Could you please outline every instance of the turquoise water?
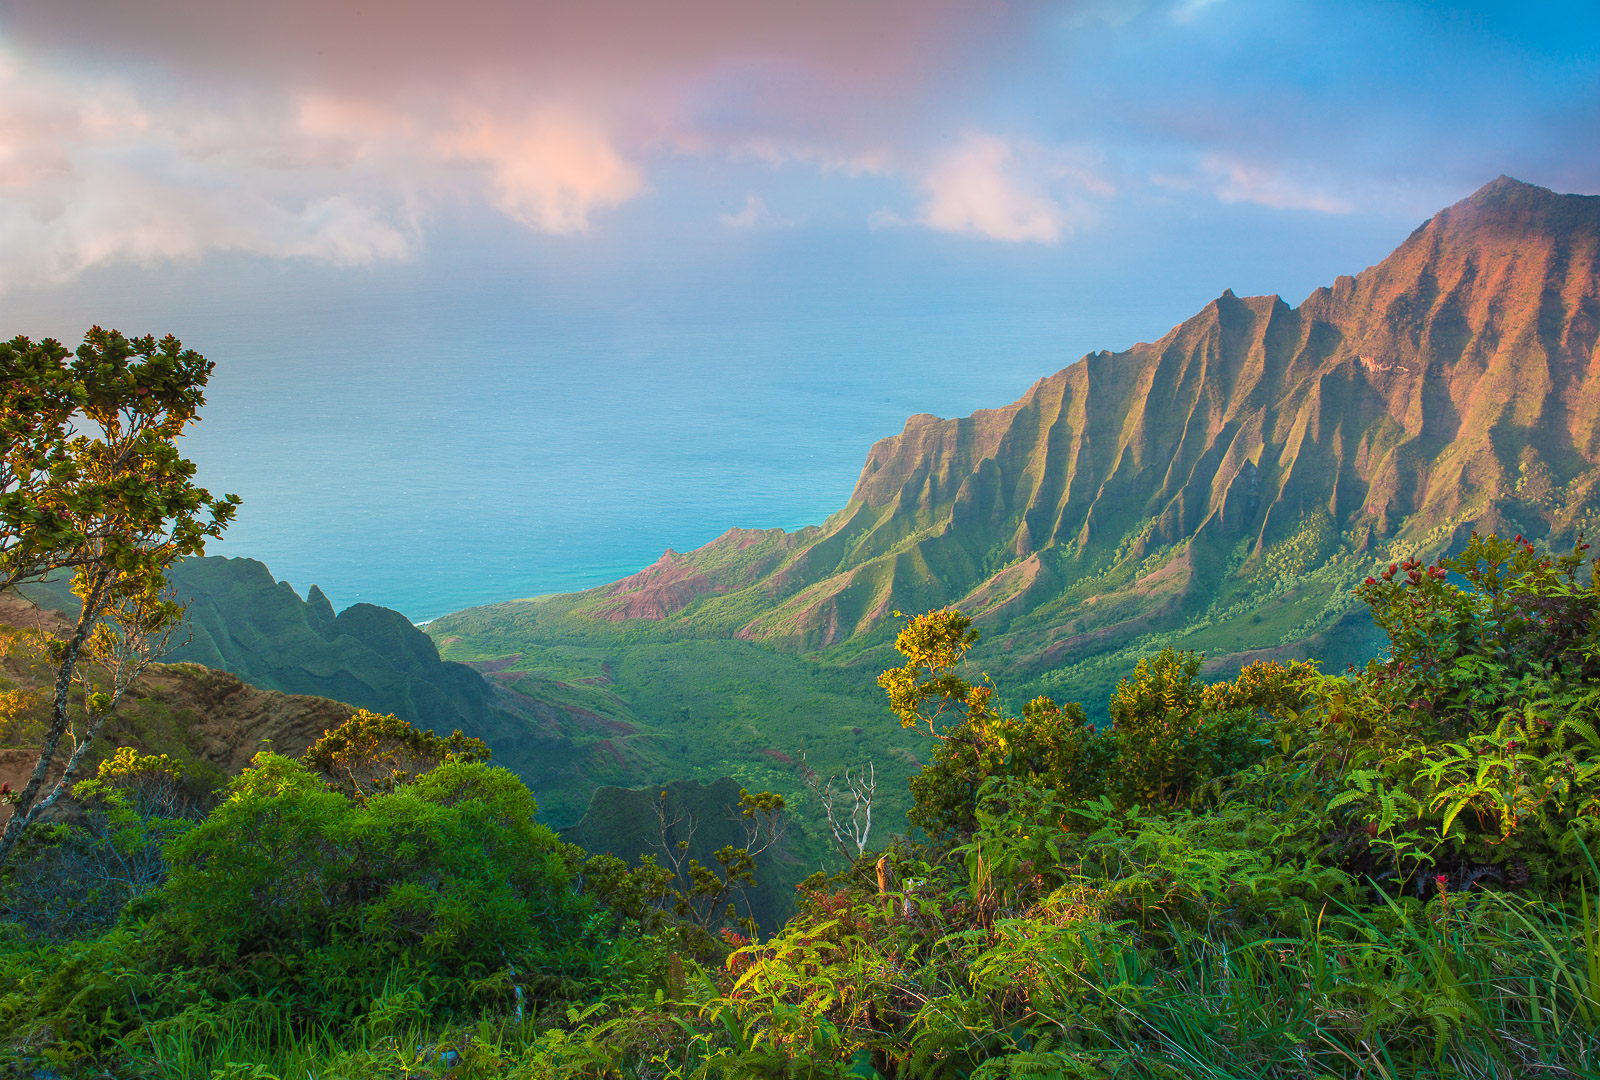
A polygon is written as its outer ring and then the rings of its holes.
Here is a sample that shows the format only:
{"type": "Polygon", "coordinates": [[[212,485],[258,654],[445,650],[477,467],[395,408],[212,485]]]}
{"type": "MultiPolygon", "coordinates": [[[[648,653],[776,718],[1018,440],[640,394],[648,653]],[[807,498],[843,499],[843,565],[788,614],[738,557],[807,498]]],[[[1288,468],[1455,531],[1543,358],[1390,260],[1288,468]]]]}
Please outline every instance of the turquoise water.
{"type": "Polygon", "coordinates": [[[1378,258],[1393,241],[1384,230],[1306,258],[1302,236],[1250,252],[1189,237],[1212,261],[1153,258],[1164,240],[1130,251],[1005,248],[905,232],[863,243],[797,230],[785,236],[610,246],[603,237],[563,241],[498,235],[454,248],[436,243],[421,262],[357,270],[215,258],[201,265],[97,273],[65,286],[0,300],[5,331],[75,338],[91,320],[133,331],[171,329],[218,363],[203,421],[186,443],[207,485],[243,496],[243,511],[215,553],[259,558],[302,592],[316,582],[339,608],[358,601],[381,603],[422,621],[469,605],[598,585],[645,566],[669,547],[689,551],[733,526],[794,528],[819,522],[846,502],[871,442],[896,433],[913,412],[952,416],[1011,402],[1033,382],[1091,350],[1155,338],[1230,284],[1243,293],[1276,285],[1295,299],[1323,280],[1378,258]]]}
{"type": "Polygon", "coordinates": [[[376,327],[352,328],[336,354],[266,354],[221,368],[205,421],[189,442],[209,485],[242,494],[246,506],[217,553],[252,555],[298,586],[318,582],[338,606],[361,600],[386,604],[421,620],[477,603],[588,587],[632,573],[671,547],[689,551],[733,526],[794,528],[819,522],[847,501],[871,441],[895,433],[914,411],[960,414],[1014,400],[1033,380],[1067,362],[1056,343],[1064,328],[1038,323],[1007,331],[980,317],[930,313],[872,319],[743,320],[639,326],[531,317],[473,337],[468,347],[436,322],[397,342],[376,327]]]}

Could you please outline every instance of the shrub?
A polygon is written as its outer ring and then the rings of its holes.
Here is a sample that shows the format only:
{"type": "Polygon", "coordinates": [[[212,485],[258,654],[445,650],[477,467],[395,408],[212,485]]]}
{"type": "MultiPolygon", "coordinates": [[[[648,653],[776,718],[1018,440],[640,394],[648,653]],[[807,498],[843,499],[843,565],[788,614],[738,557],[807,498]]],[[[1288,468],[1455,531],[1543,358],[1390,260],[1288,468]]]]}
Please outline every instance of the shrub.
{"type": "Polygon", "coordinates": [[[305,751],[300,760],[330,778],[334,786],[360,800],[375,792],[385,792],[448,761],[488,761],[491,753],[484,742],[455,730],[448,738],[417,728],[391,714],[378,714],[360,708],[349,721],[330,731],[305,751]]]}
{"type": "Polygon", "coordinates": [[[423,1018],[459,1015],[469,1008],[507,1010],[516,999],[536,1009],[545,1001],[563,999],[603,972],[605,942],[598,936],[590,905],[570,889],[572,852],[535,819],[535,799],[511,773],[476,762],[451,761],[362,803],[332,790],[299,761],[264,752],[229,786],[225,802],[166,848],[170,871],[165,884],[128,909],[119,928],[99,939],[33,958],[43,973],[12,985],[0,1002],[0,1024],[21,1033],[47,1025],[59,1039],[99,1049],[140,1027],[148,1035],[174,1023],[194,1028],[271,1015],[285,1032],[352,1024],[381,1002],[412,993],[423,1018]]]}
{"type": "Polygon", "coordinates": [[[1593,845],[1600,830],[1600,585],[1581,545],[1557,558],[1527,541],[1473,535],[1460,555],[1431,564],[1407,559],[1366,580],[1359,591],[1390,638],[1390,655],[1342,678],[1326,680],[1316,688],[1320,726],[1303,757],[1326,773],[1338,809],[1356,842],[1352,862],[1386,887],[1430,895],[1439,879],[1457,889],[1481,882],[1545,891],[1570,889],[1582,874],[1581,841],[1593,845]]]}
{"type": "Polygon", "coordinates": [[[1261,760],[1273,744],[1277,727],[1296,714],[1307,681],[1316,675],[1310,664],[1251,664],[1233,681],[1207,685],[1200,680],[1201,656],[1169,650],[1139,662],[1131,679],[1121,680],[1110,704],[1111,730],[1096,730],[1080,705],[1039,697],[1024,706],[1021,717],[1008,717],[996,706],[994,688],[965,681],[957,672],[977,636],[968,619],[952,611],[936,611],[911,619],[895,643],[908,662],[879,678],[903,726],[921,729],[938,741],[930,765],[909,781],[915,802],[910,821],[933,836],[951,841],[972,835],[980,791],[991,778],[1010,778],[1045,789],[1066,806],[1107,796],[1119,806],[1154,805],[1171,808],[1188,804],[1204,788],[1261,760]]]}

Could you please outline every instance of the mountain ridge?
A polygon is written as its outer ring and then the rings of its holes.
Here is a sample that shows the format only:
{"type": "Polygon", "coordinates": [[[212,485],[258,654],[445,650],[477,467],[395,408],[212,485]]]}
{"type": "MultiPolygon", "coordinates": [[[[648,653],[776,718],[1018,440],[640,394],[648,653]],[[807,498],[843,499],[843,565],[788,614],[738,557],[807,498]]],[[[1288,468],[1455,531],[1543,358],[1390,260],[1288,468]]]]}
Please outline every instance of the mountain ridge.
{"type": "MultiPolygon", "coordinates": [[[[881,649],[897,612],[959,606],[986,632],[985,661],[1025,671],[1119,653],[1176,632],[1214,656],[1292,652],[1307,638],[1344,639],[1349,586],[1379,560],[1452,546],[1475,526],[1566,539],[1593,525],[1600,472],[1600,275],[1600,196],[1562,195],[1502,177],[1422,223],[1384,260],[1314,291],[1296,308],[1277,296],[1221,295],[1158,339],[1116,352],[1097,351],[1036,382],[1014,403],[950,419],[920,413],[870,448],[851,498],[823,524],[792,532],[735,529],[689,553],[670,552],[637,574],[591,591],[477,610],[560,630],[597,617],[630,632],[730,637],[841,659],[881,649]]],[[[1371,643],[1351,640],[1331,651],[1354,658],[1371,643]]],[[[429,629],[454,634],[451,616],[429,629]]]]}

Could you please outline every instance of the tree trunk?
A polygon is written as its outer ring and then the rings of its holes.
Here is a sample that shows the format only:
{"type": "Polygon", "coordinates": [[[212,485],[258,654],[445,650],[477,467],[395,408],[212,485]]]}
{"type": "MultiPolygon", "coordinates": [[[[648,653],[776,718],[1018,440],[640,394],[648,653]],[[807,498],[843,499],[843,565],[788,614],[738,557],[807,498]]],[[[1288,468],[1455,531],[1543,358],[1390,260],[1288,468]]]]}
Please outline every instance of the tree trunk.
{"type": "Polygon", "coordinates": [[[85,598],[73,635],[66,643],[56,675],[51,722],[38,760],[27,784],[18,795],[13,805],[13,813],[0,839],[0,869],[4,866],[25,828],[35,820],[39,812],[58,797],[61,786],[70,782],[71,772],[81,760],[86,738],[71,758],[68,772],[64,773],[50,799],[41,805],[37,801],[57,749],[69,726],[69,698],[73,679],[82,650],[101,613],[111,576],[111,571],[101,571],[85,598]]]}

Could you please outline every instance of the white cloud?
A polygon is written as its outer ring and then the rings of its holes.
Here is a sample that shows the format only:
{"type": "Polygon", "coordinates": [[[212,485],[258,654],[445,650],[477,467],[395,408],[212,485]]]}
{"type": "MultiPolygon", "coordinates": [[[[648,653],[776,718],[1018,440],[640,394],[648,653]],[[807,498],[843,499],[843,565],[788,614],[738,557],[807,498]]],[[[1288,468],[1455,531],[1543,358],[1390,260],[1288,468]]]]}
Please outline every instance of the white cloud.
{"type": "Polygon", "coordinates": [[[919,184],[924,200],[917,220],[923,225],[942,231],[982,236],[1003,241],[1054,244],[1095,219],[1096,211],[1086,195],[1109,196],[1109,185],[1066,152],[1046,150],[1030,143],[1015,143],[989,134],[972,134],[937,160],[919,184]]]}
{"type": "Polygon", "coordinates": [[[306,158],[291,151],[302,138],[281,116],[276,127],[250,115],[194,115],[140,100],[127,86],[56,77],[0,57],[0,289],[26,281],[62,280],[93,266],[125,260],[141,264],[198,258],[211,251],[236,251],[280,257],[307,257],[343,264],[408,257],[414,249],[417,227],[395,200],[360,196],[322,168],[283,168],[283,157],[306,158]]]}
{"type": "Polygon", "coordinates": [[[1173,7],[1172,14],[1173,19],[1180,23],[1187,23],[1192,21],[1204,11],[1218,4],[1222,0],[1179,0],[1173,7]]]}
{"type": "Polygon", "coordinates": [[[737,230],[749,230],[761,228],[785,228],[794,226],[796,222],[790,219],[777,216],[772,213],[763,199],[753,193],[747,194],[744,206],[737,212],[720,214],[717,219],[726,228],[737,230]]]}
{"type": "MultiPolygon", "coordinates": [[[[1293,176],[1280,169],[1250,164],[1217,156],[1209,156],[1203,161],[1199,177],[1187,182],[1188,186],[1198,186],[1210,191],[1223,203],[1251,203],[1278,209],[1312,211],[1331,214],[1344,214],[1356,208],[1347,197],[1331,191],[1323,184],[1293,176]]],[[[1185,181],[1157,177],[1157,182],[1172,187],[1185,186],[1185,181]]]]}

